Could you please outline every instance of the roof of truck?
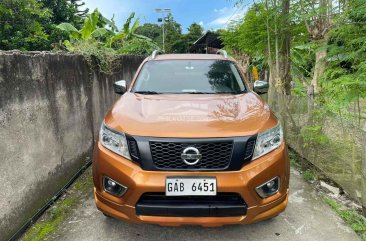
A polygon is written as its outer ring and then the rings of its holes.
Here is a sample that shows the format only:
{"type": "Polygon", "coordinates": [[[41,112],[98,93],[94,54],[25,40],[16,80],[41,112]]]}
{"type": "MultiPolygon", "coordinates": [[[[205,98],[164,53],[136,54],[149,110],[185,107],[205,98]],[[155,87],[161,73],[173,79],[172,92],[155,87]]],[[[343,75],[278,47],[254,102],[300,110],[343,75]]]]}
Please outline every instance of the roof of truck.
{"type": "MultiPolygon", "coordinates": [[[[218,54],[164,54],[160,55],[161,54],[157,55],[156,56],[153,60],[226,60],[234,61],[234,59],[232,57],[228,56],[228,58],[226,58],[222,55],[218,54]]],[[[150,59],[148,60],[152,60],[150,56],[150,59]]]]}

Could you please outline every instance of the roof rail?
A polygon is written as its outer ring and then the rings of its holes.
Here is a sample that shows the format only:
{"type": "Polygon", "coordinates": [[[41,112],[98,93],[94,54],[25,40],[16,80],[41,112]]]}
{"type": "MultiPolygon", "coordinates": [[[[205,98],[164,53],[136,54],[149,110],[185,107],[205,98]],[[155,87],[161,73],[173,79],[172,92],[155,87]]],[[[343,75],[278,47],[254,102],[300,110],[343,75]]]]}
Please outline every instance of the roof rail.
{"type": "Polygon", "coordinates": [[[223,56],[226,60],[228,57],[228,55],[226,51],[222,49],[221,49],[217,51],[216,54],[220,54],[223,55],[223,56]]]}
{"type": "Polygon", "coordinates": [[[155,50],[152,52],[151,59],[155,59],[158,54],[163,53],[163,51],[161,50],[155,50]]]}

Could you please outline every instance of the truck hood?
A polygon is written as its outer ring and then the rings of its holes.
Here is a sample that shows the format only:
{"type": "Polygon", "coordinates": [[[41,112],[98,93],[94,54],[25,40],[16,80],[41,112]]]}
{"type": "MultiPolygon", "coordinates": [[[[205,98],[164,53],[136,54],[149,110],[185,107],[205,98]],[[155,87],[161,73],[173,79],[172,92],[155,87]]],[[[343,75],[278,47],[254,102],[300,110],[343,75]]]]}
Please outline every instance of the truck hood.
{"type": "Polygon", "coordinates": [[[127,92],[119,99],[108,113],[105,119],[106,125],[118,131],[132,135],[143,136],[166,137],[198,138],[221,137],[246,136],[255,134],[276,125],[277,121],[267,105],[255,94],[251,92],[238,95],[222,94],[185,94],[151,95],[144,95],[127,92]]]}

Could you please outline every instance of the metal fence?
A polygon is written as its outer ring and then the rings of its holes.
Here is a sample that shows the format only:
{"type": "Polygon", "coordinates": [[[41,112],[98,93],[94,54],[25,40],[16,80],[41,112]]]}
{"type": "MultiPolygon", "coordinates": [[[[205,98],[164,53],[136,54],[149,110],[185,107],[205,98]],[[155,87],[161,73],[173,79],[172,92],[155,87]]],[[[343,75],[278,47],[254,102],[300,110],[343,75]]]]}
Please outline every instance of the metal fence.
{"type": "Polygon", "coordinates": [[[314,102],[313,98],[309,97],[286,96],[271,89],[267,96],[264,97],[268,102],[275,114],[281,119],[284,128],[287,144],[301,156],[309,161],[327,175],[331,179],[341,186],[349,195],[366,207],[366,130],[362,126],[366,127],[365,120],[357,121],[345,117],[337,113],[327,112],[321,107],[314,102]]]}

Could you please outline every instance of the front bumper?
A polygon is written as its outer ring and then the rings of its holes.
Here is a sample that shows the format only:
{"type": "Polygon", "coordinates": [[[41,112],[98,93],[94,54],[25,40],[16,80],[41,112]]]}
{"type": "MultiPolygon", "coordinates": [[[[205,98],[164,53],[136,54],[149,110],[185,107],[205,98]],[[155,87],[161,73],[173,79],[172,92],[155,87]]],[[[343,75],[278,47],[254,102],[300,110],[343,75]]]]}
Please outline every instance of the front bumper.
{"type": "Polygon", "coordinates": [[[237,171],[205,172],[144,171],[136,164],[106,149],[98,142],[94,150],[93,165],[94,193],[97,208],[108,215],[124,220],[140,223],[140,222],[153,223],[165,226],[194,225],[211,226],[221,226],[227,224],[251,223],[267,219],[277,215],[285,209],[288,201],[289,165],[287,149],[284,143],[279,148],[264,156],[243,166],[241,170],[237,171]],[[177,217],[155,216],[145,216],[136,214],[136,205],[143,194],[148,193],[165,193],[165,180],[167,176],[216,176],[217,180],[217,191],[220,193],[238,193],[244,200],[247,206],[246,214],[239,216],[195,217],[177,217]],[[279,176],[281,181],[279,193],[262,200],[255,191],[256,187],[276,176],[279,176]],[[102,176],[107,176],[128,187],[127,192],[121,197],[115,197],[103,191],[102,182],[102,176]]]}

